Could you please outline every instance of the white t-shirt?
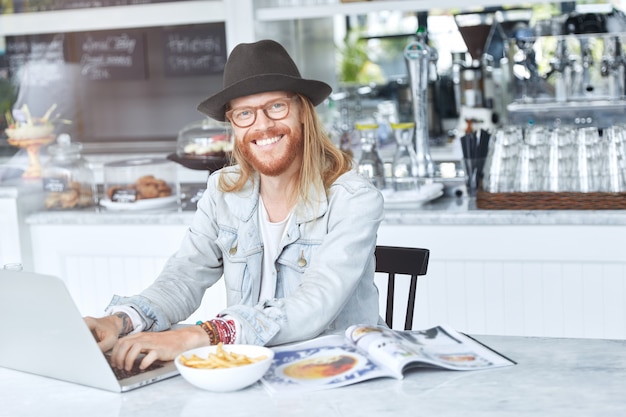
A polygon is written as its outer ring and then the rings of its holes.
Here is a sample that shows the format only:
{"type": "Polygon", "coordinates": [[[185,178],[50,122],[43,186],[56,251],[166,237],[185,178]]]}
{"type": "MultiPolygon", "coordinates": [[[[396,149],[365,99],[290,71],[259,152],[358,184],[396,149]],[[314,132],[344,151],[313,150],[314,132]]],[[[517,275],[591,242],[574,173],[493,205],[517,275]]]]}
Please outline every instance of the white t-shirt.
{"type": "Polygon", "coordinates": [[[276,274],[275,261],[277,257],[280,244],[286,230],[286,226],[292,215],[292,212],[283,220],[279,222],[271,222],[269,218],[261,197],[259,197],[259,221],[261,236],[264,246],[264,251],[262,269],[261,284],[259,301],[275,298],[276,284],[276,274]]]}

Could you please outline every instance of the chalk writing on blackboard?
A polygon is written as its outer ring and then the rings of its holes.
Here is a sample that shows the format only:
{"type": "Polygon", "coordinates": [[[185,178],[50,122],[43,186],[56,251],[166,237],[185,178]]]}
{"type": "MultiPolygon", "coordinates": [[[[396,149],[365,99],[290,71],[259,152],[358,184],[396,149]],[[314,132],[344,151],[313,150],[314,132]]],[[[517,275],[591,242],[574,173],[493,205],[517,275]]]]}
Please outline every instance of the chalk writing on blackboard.
{"type": "Polygon", "coordinates": [[[98,33],[87,33],[79,35],[81,74],[91,80],[133,80],[146,78],[146,70],[144,40],[144,35],[140,33],[114,32],[102,32],[98,33]]]}
{"type": "Polygon", "coordinates": [[[163,30],[163,45],[165,72],[166,76],[206,75],[222,73],[226,60],[226,51],[224,25],[220,23],[181,28],[168,28],[163,30]]]}
{"type": "Polygon", "coordinates": [[[62,79],[63,69],[65,64],[64,51],[64,36],[60,34],[56,35],[39,35],[6,37],[6,51],[9,73],[13,77],[19,77],[19,82],[23,87],[28,86],[46,87],[49,85],[62,79]]]}
{"type": "Polygon", "coordinates": [[[160,3],[169,1],[171,0],[13,0],[12,5],[12,12],[16,13],[35,12],[39,12],[53,10],[76,9],[92,8],[101,7],[135,5],[153,3],[160,3]]]}

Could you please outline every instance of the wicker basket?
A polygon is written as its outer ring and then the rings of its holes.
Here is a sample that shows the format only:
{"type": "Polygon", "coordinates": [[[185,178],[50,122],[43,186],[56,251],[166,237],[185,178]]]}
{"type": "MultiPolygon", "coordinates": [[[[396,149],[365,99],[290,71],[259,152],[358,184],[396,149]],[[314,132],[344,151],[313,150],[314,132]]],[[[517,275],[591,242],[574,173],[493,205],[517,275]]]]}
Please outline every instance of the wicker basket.
{"type": "Polygon", "coordinates": [[[609,210],[626,209],[626,193],[591,192],[587,193],[577,192],[526,192],[492,193],[479,190],[476,195],[476,204],[479,209],[498,210],[609,210]]]}

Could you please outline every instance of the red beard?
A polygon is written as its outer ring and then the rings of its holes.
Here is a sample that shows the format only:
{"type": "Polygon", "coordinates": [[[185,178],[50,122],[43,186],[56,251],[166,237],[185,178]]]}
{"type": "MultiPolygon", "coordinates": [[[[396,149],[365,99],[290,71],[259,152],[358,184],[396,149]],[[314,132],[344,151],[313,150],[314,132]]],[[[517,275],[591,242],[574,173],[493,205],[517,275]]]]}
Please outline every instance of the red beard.
{"type": "Polygon", "coordinates": [[[287,170],[302,153],[303,148],[302,131],[300,127],[294,132],[286,126],[276,126],[263,131],[248,132],[241,141],[237,140],[237,144],[244,158],[261,174],[269,176],[277,176],[287,171],[287,170]],[[276,149],[272,152],[270,161],[268,159],[269,153],[262,154],[259,150],[255,149],[254,140],[277,136],[282,136],[279,146],[283,147],[280,150],[276,149]],[[286,148],[284,147],[286,142],[286,148]]]}

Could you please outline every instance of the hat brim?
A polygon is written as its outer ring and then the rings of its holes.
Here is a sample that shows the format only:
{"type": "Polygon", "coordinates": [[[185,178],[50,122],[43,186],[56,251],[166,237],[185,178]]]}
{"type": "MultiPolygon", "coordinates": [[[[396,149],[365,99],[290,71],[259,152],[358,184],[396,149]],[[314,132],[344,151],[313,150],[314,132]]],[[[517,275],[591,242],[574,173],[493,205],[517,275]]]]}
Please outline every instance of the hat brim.
{"type": "Polygon", "coordinates": [[[227,87],[200,103],[197,108],[199,111],[212,118],[219,121],[225,121],[225,114],[228,103],[233,99],[254,94],[273,91],[288,91],[302,94],[308,97],[315,107],[322,102],[332,93],[332,88],[327,84],[321,81],[293,77],[282,74],[265,74],[244,79],[227,87]]]}

